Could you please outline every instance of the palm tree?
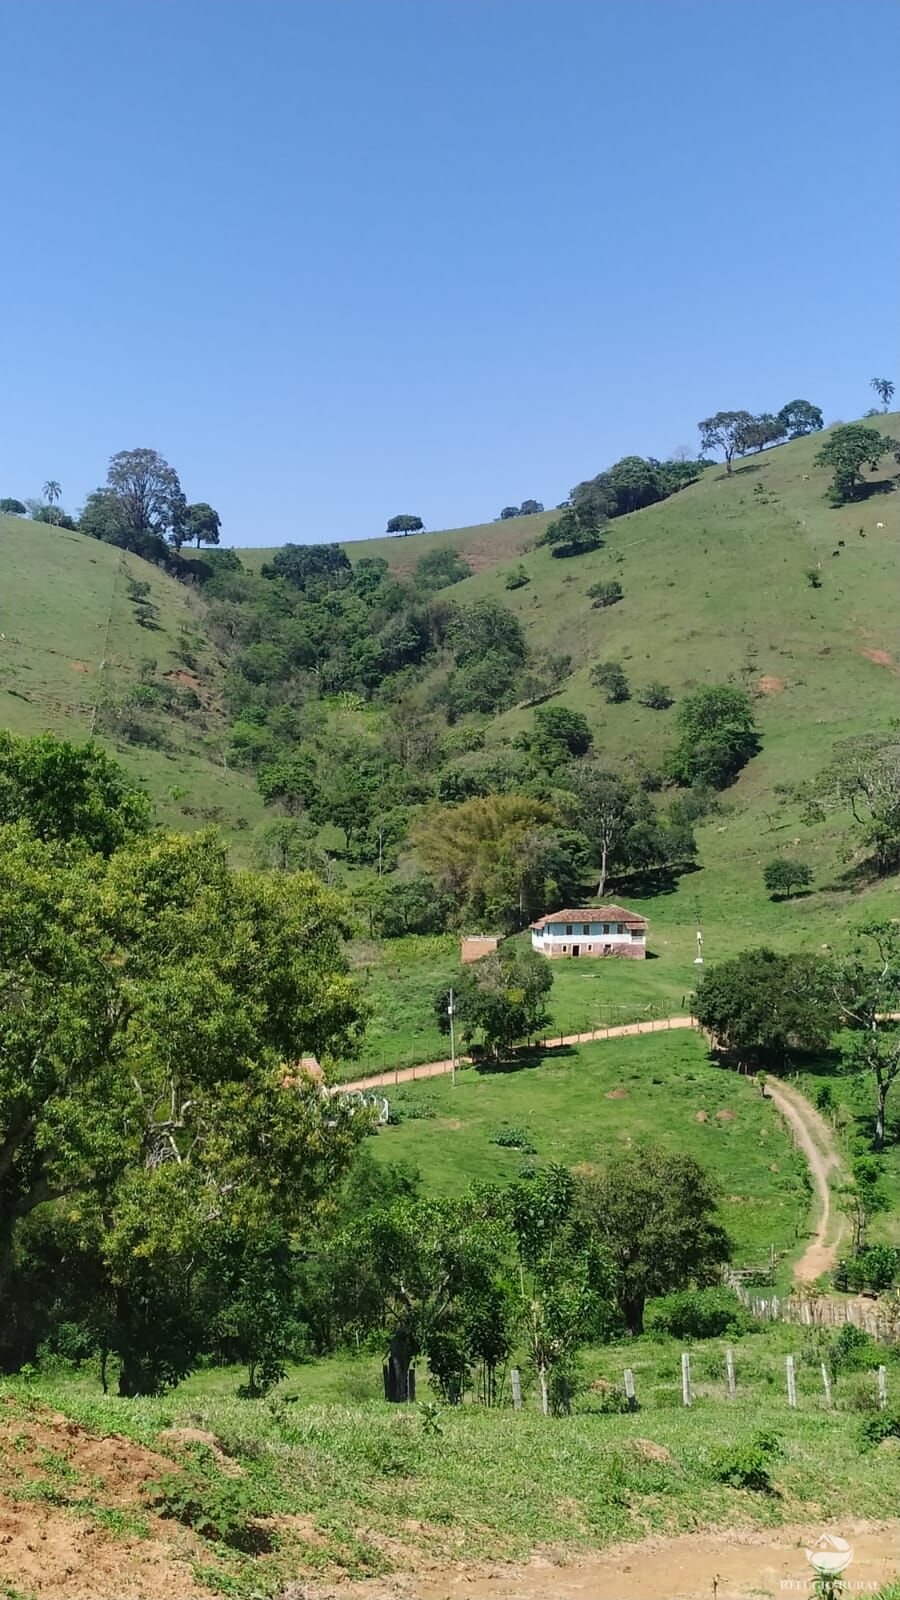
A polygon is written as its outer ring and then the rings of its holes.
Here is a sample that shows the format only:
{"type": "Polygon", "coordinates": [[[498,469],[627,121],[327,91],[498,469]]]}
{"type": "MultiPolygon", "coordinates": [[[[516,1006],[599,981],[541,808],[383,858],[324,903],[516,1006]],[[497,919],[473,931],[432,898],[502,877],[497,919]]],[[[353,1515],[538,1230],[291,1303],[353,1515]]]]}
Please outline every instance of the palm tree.
{"type": "Polygon", "coordinates": [[[873,378],[870,383],[870,387],[876,392],[882,402],[883,410],[886,414],[895,391],[895,387],[893,382],[884,378],[873,378]]]}
{"type": "MultiPolygon", "coordinates": [[[[58,481],[54,480],[48,480],[43,487],[43,493],[46,500],[52,509],[55,502],[59,500],[61,493],[61,487],[58,481]]],[[[55,523],[55,518],[51,515],[51,521],[55,523]]]]}

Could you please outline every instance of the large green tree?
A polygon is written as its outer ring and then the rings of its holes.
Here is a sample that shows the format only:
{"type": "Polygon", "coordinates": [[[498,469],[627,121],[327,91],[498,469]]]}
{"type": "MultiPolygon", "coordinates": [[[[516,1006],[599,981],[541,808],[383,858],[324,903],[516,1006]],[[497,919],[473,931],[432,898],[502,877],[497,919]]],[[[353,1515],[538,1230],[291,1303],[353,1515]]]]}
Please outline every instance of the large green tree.
{"type": "Polygon", "coordinates": [[[884,454],[891,450],[896,452],[900,448],[893,439],[862,423],[857,423],[837,427],[830,434],[816,455],[816,464],[830,468],[832,472],[832,483],[829,494],[835,504],[842,504],[858,497],[863,483],[862,468],[867,465],[873,472],[877,469],[884,454]]]}
{"type": "Polygon", "coordinates": [[[702,1286],[716,1281],[721,1267],[731,1258],[731,1243],[718,1215],[718,1188],[710,1174],[693,1157],[673,1154],[652,1146],[615,1156],[601,1176],[581,1180],[575,1205],[585,1230],[609,1263],[612,1293],[628,1333],[641,1335],[646,1299],[693,1283],[702,1286]]]}
{"type": "Polygon", "coordinates": [[[714,450],[720,450],[724,457],[727,475],[732,475],[734,456],[743,454],[751,446],[750,431],[753,427],[754,421],[752,414],[745,410],[722,411],[698,423],[701,440],[701,450],[705,455],[714,450]]]}
{"type": "Polygon", "coordinates": [[[148,832],[151,818],[150,802],[127,776],[121,766],[94,742],[78,744],[46,734],[28,739],[0,729],[0,824],[23,822],[37,838],[72,845],[107,856],[134,835],[148,832]]]}
{"type": "Polygon", "coordinates": [[[837,1023],[837,1009],[825,966],[817,957],[800,954],[783,954],[764,948],[747,951],[704,972],[694,1000],[694,1012],[700,1025],[710,1034],[715,1044],[736,1055],[743,1064],[785,1066],[792,1052],[826,1048],[837,1023]]]}
{"type": "MultiPolygon", "coordinates": [[[[460,1036],[468,1045],[478,1043],[491,1055],[498,1059],[508,1054],[516,1044],[533,1039],[549,1026],[550,1018],[546,1002],[553,983],[552,965],[543,957],[530,949],[507,943],[496,950],[461,969],[454,983],[454,1007],[460,1036]]],[[[443,1032],[449,1032],[448,995],[445,989],[436,998],[436,1018],[443,1032]]]]}
{"type": "Polygon", "coordinates": [[[218,513],[208,503],[200,502],[186,506],[181,524],[176,533],[176,540],[195,540],[198,549],[201,543],[214,546],[219,545],[221,523],[218,513]]]}
{"type": "Polygon", "coordinates": [[[881,1151],[885,1144],[888,1095],[900,1076],[900,930],[894,921],[872,923],[860,930],[855,950],[836,967],[834,993],[842,1022],[850,1031],[850,1039],[844,1051],[845,1070],[871,1080],[875,1099],[874,1148],[881,1151]]]}
{"type": "Polygon", "coordinates": [[[681,738],[667,760],[668,774],[683,785],[723,788],[733,782],[744,765],[758,750],[759,742],[751,699],[745,691],[726,685],[704,687],[685,697],[679,704],[676,715],[681,738]]]}
{"type": "Polygon", "coordinates": [[[158,452],[147,447],[119,452],[111,457],[106,482],[117,498],[121,523],[129,540],[129,547],[141,553],[142,541],[147,537],[163,539],[171,537],[177,541],[183,528],[186,503],[177,472],[158,452]]]}

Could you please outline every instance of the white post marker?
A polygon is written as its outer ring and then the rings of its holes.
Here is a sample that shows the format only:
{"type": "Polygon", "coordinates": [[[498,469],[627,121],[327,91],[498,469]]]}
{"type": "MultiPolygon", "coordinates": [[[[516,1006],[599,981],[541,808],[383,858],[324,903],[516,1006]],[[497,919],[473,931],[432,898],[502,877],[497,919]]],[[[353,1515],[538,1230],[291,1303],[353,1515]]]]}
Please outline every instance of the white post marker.
{"type": "Polygon", "coordinates": [[[628,1404],[628,1409],[633,1412],[636,1408],[636,1399],[633,1373],[632,1369],[626,1368],[624,1371],[624,1383],[625,1393],[628,1404]]]}
{"type": "Polygon", "coordinates": [[[883,1364],[878,1367],[878,1389],[879,1407],[884,1410],[887,1406],[887,1391],[886,1368],[883,1364]]]}
{"type": "Polygon", "coordinates": [[[518,1368],[512,1368],[510,1374],[511,1390],[514,1409],[519,1410],[522,1404],[521,1393],[520,1373],[518,1368]]]}
{"type": "Polygon", "coordinates": [[[456,1059],[454,1018],[455,1014],[454,999],[454,992],[452,987],[449,992],[448,1007],[448,1014],[450,1029],[451,1055],[451,1086],[455,1088],[456,1078],[456,1059]]]}
{"type": "Polygon", "coordinates": [[[681,1357],[682,1371],[682,1382],[683,1404],[689,1407],[692,1403],[692,1398],[690,1364],[690,1357],[688,1352],[683,1352],[681,1357]]]}
{"type": "Polygon", "coordinates": [[[728,1394],[729,1399],[735,1399],[736,1389],[733,1352],[730,1348],[726,1350],[726,1375],[728,1394]]]}
{"type": "Polygon", "coordinates": [[[786,1369],[787,1385],[788,1403],[790,1407],[795,1408],[796,1403],[795,1369],[794,1358],[791,1354],[786,1357],[786,1369]]]}
{"type": "Polygon", "coordinates": [[[541,1403],[542,1414],[546,1416],[549,1415],[549,1398],[546,1374],[545,1369],[540,1369],[540,1381],[541,1403]]]}
{"type": "Polygon", "coordinates": [[[825,1401],[826,1406],[830,1408],[832,1405],[832,1397],[830,1376],[826,1365],[823,1361],[821,1364],[821,1371],[825,1401]]]}

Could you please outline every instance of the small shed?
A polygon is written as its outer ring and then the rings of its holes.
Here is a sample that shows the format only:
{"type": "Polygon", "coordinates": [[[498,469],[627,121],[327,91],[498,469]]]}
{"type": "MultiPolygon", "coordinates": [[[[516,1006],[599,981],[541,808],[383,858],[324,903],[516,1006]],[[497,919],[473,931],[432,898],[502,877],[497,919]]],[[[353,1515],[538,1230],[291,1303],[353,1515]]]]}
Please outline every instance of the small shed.
{"type": "Polygon", "coordinates": [[[497,950],[501,941],[501,935],[470,935],[463,936],[460,942],[460,960],[462,964],[470,964],[497,950]]]}

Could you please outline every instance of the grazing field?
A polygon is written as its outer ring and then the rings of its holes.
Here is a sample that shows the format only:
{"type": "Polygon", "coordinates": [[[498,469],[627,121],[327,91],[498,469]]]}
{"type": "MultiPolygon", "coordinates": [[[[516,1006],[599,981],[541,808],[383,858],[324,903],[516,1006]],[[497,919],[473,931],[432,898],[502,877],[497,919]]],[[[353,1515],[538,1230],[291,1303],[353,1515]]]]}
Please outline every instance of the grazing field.
{"type": "Polygon", "coordinates": [[[712,1064],[700,1039],[693,1032],[672,1032],[533,1053],[508,1069],[463,1069],[454,1088],[448,1076],[385,1091],[401,1120],[380,1130],[373,1146],[379,1159],[409,1161],[420,1168],[427,1191],[460,1194],[473,1181],[512,1181],[524,1167],[556,1162],[583,1172],[601,1168],[613,1153],[653,1141],[673,1152],[689,1152],[715,1173],[723,1190],[722,1216],[735,1242],[735,1260],[744,1266],[766,1263],[771,1245],[780,1253],[793,1254],[806,1235],[810,1216],[810,1197],[805,1168],[773,1106],[749,1079],[712,1064]],[[522,1147],[500,1148],[492,1138],[512,1128],[522,1135],[522,1147]]]}
{"type": "Polygon", "coordinates": [[[79,741],[88,738],[95,726],[98,736],[150,793],[158,819],[167,826],[186,830],[217,822],[240,860],[247,854],[249,832],[262,817],[263,808],[252,774],[228,769],[226,762],[227,725],[222,700],[222,660],[205,635],[205,605],[192,589],[139,558],[81,534],[16,517],[0,516],[3,585],[0,605],[0,725],[23,735],[51,731],[79,741]],[[161,736],[157,745],[135,742],[116,732],[116,715],[129,693],[141,684],[154,683],[182,698],[153,722],[161,736]],[[134,583],[148,585],[144,602],[134,600],[134,583]]]}
{"type": "MultiPolygon", "coordinates": [[[[342,541],[342,545],[354,566],[362,558],[387,560],[392,573],[402,579],[409,578],[418,560],[424,555],[436,550],[448,548],[458,551],[468,561],[474,572],[490,571],[508,562],[517,565],[517,558],[532,546],[556,513],[547,512],[516,518],[504,519],[464,528],[432,531],[404,536],[388,535],[372,538],[342,541]]],[[[275,554],[278,546],[242,548],[238,550],[241,561],[251,570],[257,570],[275,554]]]]}

